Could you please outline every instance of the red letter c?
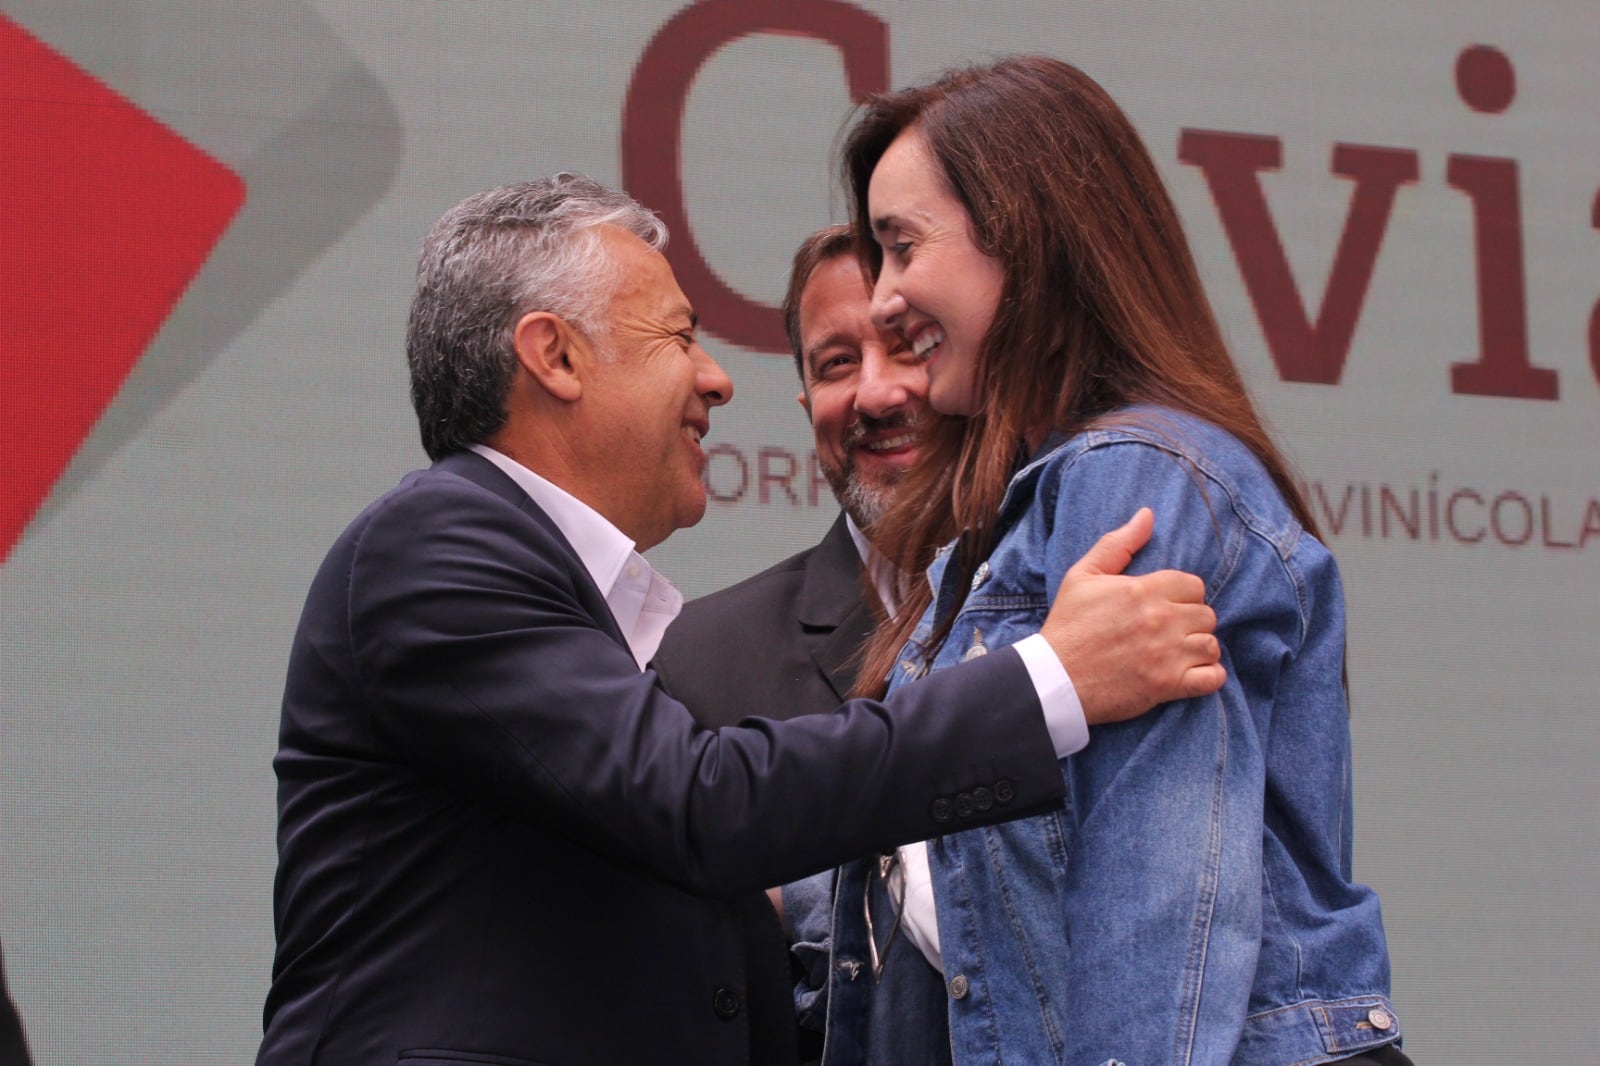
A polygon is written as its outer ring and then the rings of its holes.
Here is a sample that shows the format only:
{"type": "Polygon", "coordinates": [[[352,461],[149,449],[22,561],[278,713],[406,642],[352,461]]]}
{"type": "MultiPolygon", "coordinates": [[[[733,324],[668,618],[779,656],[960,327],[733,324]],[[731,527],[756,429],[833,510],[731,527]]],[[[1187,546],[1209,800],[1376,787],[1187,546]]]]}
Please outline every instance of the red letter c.
{"type": "Polygon", "coordinates": [[[787,354],[789,348],[778,309],[751,300],[732,289],[706,261],[694,239],[685,208],[681,179],[681,132],[687,97],[697,71],[719,48],[741,37],[761,33],[789,34],[818,39],[836,46],[842,54],[851,99],[858,102],[888,86],[888,37],[886,25],[875,16],[842,0],[704,0],[679,12],[661,28],[642,53],[624,102],[621,149],[623,184],[631,195],[657,211],[673,235],[665,255],[707,330],[736,345],[765,352],[787,354]]]}

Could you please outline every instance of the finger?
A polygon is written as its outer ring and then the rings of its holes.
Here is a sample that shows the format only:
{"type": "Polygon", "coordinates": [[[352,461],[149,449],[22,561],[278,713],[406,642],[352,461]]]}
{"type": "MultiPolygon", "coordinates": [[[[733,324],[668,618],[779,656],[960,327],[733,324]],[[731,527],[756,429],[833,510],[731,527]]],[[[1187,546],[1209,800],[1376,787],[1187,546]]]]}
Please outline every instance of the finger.
{"type": "Polygon", "coordinates": [[[1204,646],[1210,658],[1214,658],[1216,615],[1212,608],[1203,603],[1177,604],[1162,601],[1147,609],[1146,634],[1148,640],[1159,642],[1161,647],[1176,650],[1175,645],[1181,645],[1185,653],[1204,646]],[[1202,643],[1199,638],[1207,638],[1209,643],[1202,643]],[[1191,639],[1197,642],[1192,646],[1187,642],[1191,639]]]}
{"type": "Polygon", "coordinates": [[[1194,698],[1209,695],[1219,690],[1226,683],[1227,674],[1225,669],[1219,662],[1207,665],[1195,666],[1187,669],[1179,683],[1183,693],[1183,698],[1194,698]]]}
{"type": "Polygon", "coordinates": [[[1172,609],[1179,623],[1179,628],[1182,633],[1208,636],[1214,644],[1216,639],[1212,636],[1216,627],[1216,614],[1212,608],[1203,603],[1175,605],[1172,609]]]}
{"type": "Polygon", "coordinates": [[[781,887],[767,888],[766,893],[781,926],[784,922],[784,910],[782,892],[781,887]]]}
{"type": "Polygon", "coordinates": [[[1148,507],[1141,507],[1125,525],[1104,534],[1067,572],[1067,576],[1094,574],[1121,574],[1133,557],[1148,541],[1153,529],[1153,514],[1148,507]]]}
{"type": "Polygon", "coordinates": [[[1182,640],[1181,646],[1183,654],[1190,665],[1200,666],[1218,663],[1221,658],[1220,643],[1211,632],[1192,632],[1182,640]]]}
{"type": "Polygon", "coordinates": [[[1134,579],[1147,585],[1151,591],[1159,597],[1177,603],[1203,603],[1205,599],[1205,582],[1200,578],[1187,572],[1176,570],[1162,570],[1140,576],[1134,579]]]}

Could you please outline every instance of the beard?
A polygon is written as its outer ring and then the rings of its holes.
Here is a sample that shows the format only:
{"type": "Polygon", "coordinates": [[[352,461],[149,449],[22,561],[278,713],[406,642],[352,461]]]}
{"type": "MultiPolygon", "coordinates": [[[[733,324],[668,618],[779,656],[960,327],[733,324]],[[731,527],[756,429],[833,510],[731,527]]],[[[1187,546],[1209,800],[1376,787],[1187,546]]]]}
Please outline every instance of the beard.
{"type": "Polygon", "coordinates": [[[888,510],[893,503],[901,475],[895,475],[892,479],[876,484],[868,484],[852,466],[843,479],[843,491],[835,485],[835,493],[844,509],[859,528],[865,531],[871,528],[888,510]]]}
{"type": "Polygon", "coordinates": [[[867,530],[883,516],[894,502],[904,470],[889,471],[871,480],[863,476],[854,463],[855,451],[864,445],[868,434],[897,430],[919,431],[923,422],[921,415],[903,413],[884,419],[862,416],[848,428],[841,443],[845,459],[842,468],[821,463],[822,472],[840,505],[860,529],[867,530]]]}

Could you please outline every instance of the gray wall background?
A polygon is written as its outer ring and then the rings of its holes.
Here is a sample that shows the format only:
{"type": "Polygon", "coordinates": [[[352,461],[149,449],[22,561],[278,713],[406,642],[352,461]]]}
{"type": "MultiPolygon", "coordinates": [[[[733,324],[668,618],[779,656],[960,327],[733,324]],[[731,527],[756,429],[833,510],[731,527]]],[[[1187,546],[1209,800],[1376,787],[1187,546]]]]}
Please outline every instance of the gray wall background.
{"type": "MultiPolygon", "coordinates": [[[[1600,291],[1600,234],[1590,220],[1600,182],[1600,21],[1592,2],[1155,3],[860,2],[888,25],[892,84],[920,81],[946,66],[1015,51],[1049,51],[1091,71],[1135,117],[1179,202],[1240,364],[1306,479],[1353,510],[1331,542],[1347,575],[1357,768],[1358,874],[1383,894],[1408,1049],[1420,1063],[1585,1062],[1600,1038],[1600,910],[1596,906],[1600,665],[1600,385],[1587,331],[1600,291]],[[1400,193],[1339,385],[1280,382],[1201,173],[1176,158],[1183,128],[1277,135],[1285,163],[1263,183],[1298,286],[1315,308],[1344,222],[1351,183],[1328,172],[1332,145],[1342,142],[1416,149],[1422,177],[1400,193]],[[1531,357],[1560,375],[1559,401],[1453,395],[1448,368],[1479,350],[1471,201],[1444,181],[1450,154],[1514,158],[1519,167],[1531,357]],[[1359,521],[1361,495],[1391,491],[1514,493],[1549,512],[1527,544],[1405,536],[1359,521]],[[1461,102],[1452,73],[1460,50],[1477,42],[1501,48],[1516,66],[1517,100],[1503,116],[1476,115],[1461,102]]],[[[0,12],[243,176],[248,201],[0,573],[0,931],[8,976],[41,1064],[245,1063],[253,1056],[270,964],[277,703],[287,649],[305,587],[327,544],[365,503],[423,460],[407,403],[401,343],[416,247],[434,217],[477,189],[566,168],[619,182],[622,99],[640,53],[681,2],[602,0],[590,3],[336,0],[0,0],[0,12]]],[[[727,45],[702,68],[685,111],[683,178],[696,240],[725,279],[753,298],[775,304],[796,241],[843,212],[828,160],[850,107],[837,50],[799,37],[751,36],[727,45]]],[[[718,342],[707,343],[737,381],[737,400],[716,417],[713,486],[730,499],[652,554],[690,596],[716,589],[812,542],[833,518],[828,499],[734,490],[765,448],[804,459],[811,447],[788,361],[718,342]]]]}

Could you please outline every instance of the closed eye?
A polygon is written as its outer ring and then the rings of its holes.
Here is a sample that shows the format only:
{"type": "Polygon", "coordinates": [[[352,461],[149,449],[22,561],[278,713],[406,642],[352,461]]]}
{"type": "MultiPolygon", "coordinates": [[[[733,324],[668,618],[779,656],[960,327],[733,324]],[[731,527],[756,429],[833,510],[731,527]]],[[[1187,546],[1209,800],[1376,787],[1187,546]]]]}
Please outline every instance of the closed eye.
{"type": "Polygon", "coordinates": [[[898,220],[888,216],[875,219],[873,226],[873,237],[884,253],[902,260],[909,252],[912,243],[903,237],[904,229],[898,220]]]}

